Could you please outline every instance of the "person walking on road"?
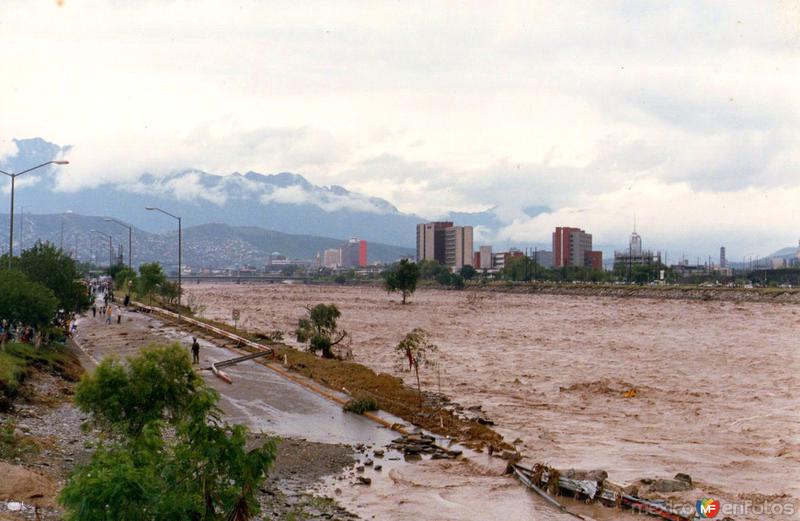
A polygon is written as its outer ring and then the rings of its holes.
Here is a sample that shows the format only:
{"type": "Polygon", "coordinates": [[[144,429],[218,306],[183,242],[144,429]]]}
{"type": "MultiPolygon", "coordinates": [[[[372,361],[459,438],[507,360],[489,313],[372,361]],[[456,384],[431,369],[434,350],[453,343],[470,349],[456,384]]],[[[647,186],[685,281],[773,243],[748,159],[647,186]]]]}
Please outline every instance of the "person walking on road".
{"type": "Polygon", "coordinates": [[[107,325],[111,325],[112,317],[113,313],[112,306],[108,305],[106,309],[106,323],[107,325]]]}
{"type": "Polygon", "coordinates": [[[193,342],[191,347],[192,353],[192,363],[195,364],[195,363],[199,365],[200,361],[199,360],[199,352],[200,346],[198,342],[196,337],[191,337],[193,338],[193,342]]]}

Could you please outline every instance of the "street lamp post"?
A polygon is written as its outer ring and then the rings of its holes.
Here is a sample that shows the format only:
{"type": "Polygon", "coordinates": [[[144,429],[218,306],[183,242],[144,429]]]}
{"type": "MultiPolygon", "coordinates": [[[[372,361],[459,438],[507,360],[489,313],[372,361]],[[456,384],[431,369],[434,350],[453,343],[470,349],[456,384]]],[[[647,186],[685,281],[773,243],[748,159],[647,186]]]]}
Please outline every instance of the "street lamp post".
{"type": "Polygon", "coordinates": [[[178,320],[180,320],[181,316],[182,279],[182,218],[164,210],[156,207],[146,207],[145,209],[149,211],[157,211],[176,219],[178,223],[178,304],[177,308],[178,320]]]}
{"type": "Polygon", "coordinates": [[[106,237],[108,237],[109,243],[109,271],[113,265],[113,257],[112,236],[109,234],[107,234],[98,230],[92,228],[91,232],[93,232],[97,233],[106,237]]]}
{"type": "Polygon", "coordinates": [[[128,229],[129,234],[128,235],[128,267],[131,272],[132,270],[132,226],[126,224],[116,219],[112,218],[105,218],[104,220],[108,222],[113,222],[128,229]]]}
{"type": "Polygon", "coordinates": [[[13,236],[14,214],[15,182],[16,177],[37,169],[51,164],[62,165],[68,164],[68,161],[62,160],[52,160],[14,174],[0,170],[1,173],[11,178],[11,199],[10,216],[9,249],[9,256],[8,265],[10,270],[12,264],[13,250],[13,236]]]}

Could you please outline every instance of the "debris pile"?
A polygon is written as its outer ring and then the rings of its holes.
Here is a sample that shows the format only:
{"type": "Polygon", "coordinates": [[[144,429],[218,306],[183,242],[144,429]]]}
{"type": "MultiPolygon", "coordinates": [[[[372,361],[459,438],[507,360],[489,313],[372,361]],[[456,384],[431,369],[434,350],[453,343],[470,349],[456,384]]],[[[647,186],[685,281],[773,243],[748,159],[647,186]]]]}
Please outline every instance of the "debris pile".
{"type": "Polygon", "coordinates": [[[454,459],[459,457],[463,452],[459,449],[448,449],[435,445],[435,437],[422,433],[416,433],[403,436],[393,440],[389,447],[403,453],[406,460],[411,461],[421,459],[423,455],[430,455],[432,459],[454,459]]]}

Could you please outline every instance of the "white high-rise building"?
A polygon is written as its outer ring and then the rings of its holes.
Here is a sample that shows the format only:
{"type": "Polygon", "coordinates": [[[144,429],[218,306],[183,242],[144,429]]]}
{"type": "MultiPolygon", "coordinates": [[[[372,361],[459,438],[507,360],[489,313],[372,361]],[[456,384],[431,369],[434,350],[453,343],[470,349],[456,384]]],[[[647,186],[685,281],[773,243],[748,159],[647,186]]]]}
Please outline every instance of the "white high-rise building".
{"type": "Polygon", "coordinates": [[[492,245],[486,246],[480,246],[479,250],[480,254],[480,265],[476,268],[485,269],[492,269],[493,265],[492,262],[493,258],[493,254],[492,245]]]}

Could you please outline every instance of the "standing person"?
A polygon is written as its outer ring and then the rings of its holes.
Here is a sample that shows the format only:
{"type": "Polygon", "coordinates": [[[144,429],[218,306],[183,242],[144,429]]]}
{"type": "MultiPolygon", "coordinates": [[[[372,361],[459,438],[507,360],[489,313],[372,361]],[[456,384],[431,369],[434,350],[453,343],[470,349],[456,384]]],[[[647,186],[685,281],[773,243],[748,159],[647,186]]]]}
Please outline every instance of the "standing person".
{"type": "Polygon", "coordinates": [[[96,318],[97,313],[97,309],[96,304],[93,304],[92,306],[92,310],[93,318],[96,318]]]}
{"type": "Polygon", "coordinates": [[[108,305],[106,309],[106,325],[110,325],[112,320],[113,310],[111,305],[108,305]]]}
{"type": "Polygon", "coordinates": [[[191,337],[193,338],[193,342],[191,347],[192,351],[192,356],[193,360],[192,363],[195,364],[195,363],[199,365],[199,352],[200,346],[198,342],[196,337],[191,337]]]}

